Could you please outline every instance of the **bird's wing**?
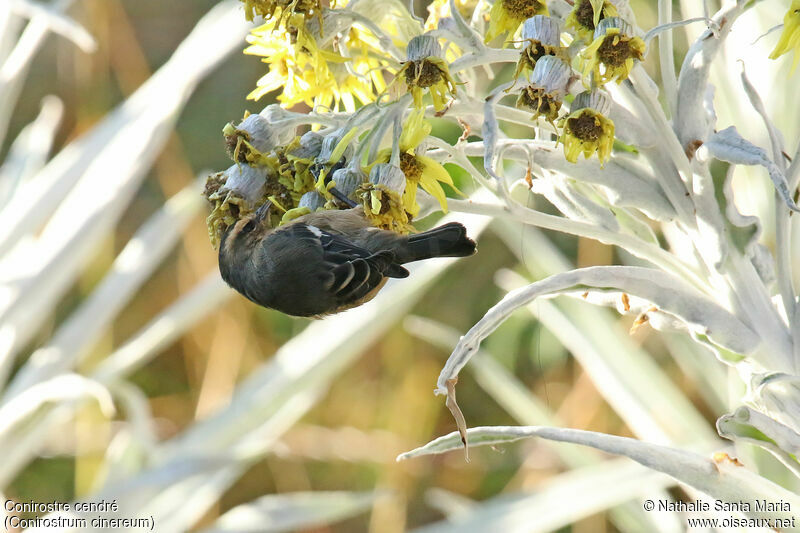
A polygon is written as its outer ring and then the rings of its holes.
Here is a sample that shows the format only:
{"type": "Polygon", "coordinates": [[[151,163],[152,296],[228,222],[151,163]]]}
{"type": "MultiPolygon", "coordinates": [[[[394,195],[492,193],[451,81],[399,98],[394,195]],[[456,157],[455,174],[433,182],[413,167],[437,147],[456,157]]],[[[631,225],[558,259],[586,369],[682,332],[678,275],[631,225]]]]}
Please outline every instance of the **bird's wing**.
{"type": "Polygon", "coordinates": [[[285,231],[292,232],[292,239],[301,239],[308,242],[312,241],[321,248],[323,261],[329,274],[324,284],[324,288],[339,301],[344,302],[357,301],[379,286],[390,270],[395,273],[398,266],[393,264],[395,260],[394,254],[390,251],[374,253],[351,242],[344,236],[329,232],[312,225],[294,223],[286,227],[285,231]]]}

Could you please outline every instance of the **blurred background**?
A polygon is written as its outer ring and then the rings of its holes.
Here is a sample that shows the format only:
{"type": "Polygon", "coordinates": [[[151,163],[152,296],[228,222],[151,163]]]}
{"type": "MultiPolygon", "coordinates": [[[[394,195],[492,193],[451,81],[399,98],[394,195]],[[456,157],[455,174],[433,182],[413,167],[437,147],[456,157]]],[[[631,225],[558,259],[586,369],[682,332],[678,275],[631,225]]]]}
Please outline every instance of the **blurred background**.
{"type": "MultiPolygon", "coordinates": [[[[461,335],[507,292],[496,283],[496,272],[508,268],[531,280],[548,274],[542,255],[579,266],[619,263],[620,259],[610,247],[561,235],[546,236],[553,250],[543,253],[542,232],[495,223],[482,232],[477,256],[454,263],[414,301],[409,318],[396,320],[320,390],[313,406],[222,491],[220,500],[207,506],[191,528],[202,529],[230,509],[261,496],[302,491],[389,491],[371,509],[329,526],[307,531],[395,533],[443,519],[443,513],[500,495],[529,493],[568,468],[557,445],[532,440],[501,448],[475,448],[467,464],[460,452],[396,463],[396,455],[455,429],[443,400],[431,394],[453,335],[461,335]]],[[[0,161],[7,158],[12,142],[38,114],[43,100],[54,94],[64,106],[53,142],[53,154],[90,130],[162,67],[197,23],[217,2],[210,0],[167,2],[159,0],[76,0],[67,12],[97,40],[96,52],[87,54],[59,35],[49,35],[35,55],[0,149],[0,161]]],[[[222,170],[231,165],[222,143],[221,127],[271,103],[269,96],[256,103],[245,98],[265,71],[258,58],[242,55],[243,39],[196,87],[130,201],[120,206],[119,224],[83,257],[84,265],[18,353],[11,375],[84,303],[137,230],[172,197],[206,172],[222,170]]],[[[238,384],[271,359],[279,347],[302,332],[310,322],[260,308],[232,292],[125,379],[144,393],[159,442],[171,439],[230,405],[238,384]]],[[[551,309],[545,306],[515,315],[483,344],[497,371],[512,380],[563,426],[628,436],[634,433],[600,393],[593,379],[560,340],[533,316],[551,309]]],[[[78,408],[73,419],[44,435],[42,451],[10,479],[4,496],[17,501],[67,501],[83,498],[104,485],[107,474],[104,458],[120,426],[120,414],[108,420],[93,403],[78,408]]],[[[216,269],[216,254],[208,241],[204,205],[184,228],[177,243],[80,360],[78,371],[89,372],[216,269]]],[[[689,362],[669,355],[682,350],[643,326],[624,341],[643,348],[711,427],[723,406],[689,362]]],[[[458,386],[459,401],[470,426],[524,423],[510,410],[501,390],[466,372],[458,386]]],[[[605,511],[588,513],[563,531],[596,532],[617,530],[605,511]]],[[[632,2],[641,28],[656,24],[655,1],[632,2]]],[[[626,336],[632,321],[598,308],[595,312],[626,336]]],[[[453,143],[461,131],[442,121],[433,132],[453,143]]],[[[683,32],[675,32],[676,53],[680,58],[687,45],[683,32]]],[[[19,17],[2,38],[15,40],[23,24],[19,17]]],[[[530,197],[529,204],[554,213],[547,203],[530,197]]],[[[657,79],[656,61],[648,61],[648,71],[657,79]]],[[[417,2],[417,13],[424,15],[426,2],[417,2]]],[[[458,176],[462,190],[474,187],[458,176]]],[[[315,339],[322,348],[327,338],[315,339]]]]}

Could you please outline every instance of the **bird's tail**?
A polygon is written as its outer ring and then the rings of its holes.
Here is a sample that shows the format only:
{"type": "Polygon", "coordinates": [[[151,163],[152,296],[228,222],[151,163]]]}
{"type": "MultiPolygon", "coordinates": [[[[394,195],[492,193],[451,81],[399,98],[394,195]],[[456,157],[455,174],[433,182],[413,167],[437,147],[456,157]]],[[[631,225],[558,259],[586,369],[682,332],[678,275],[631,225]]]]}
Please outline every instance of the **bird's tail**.
{"type": "Polygon", "coordinates": [[[476,243],[466,235],[466,228],[458,222],[452,222],[419,234],[411,235],[408,239],[407,244],[394,252],[399,264],[436,257],[462,257],[474,254],[476,250],[476,243]]]}

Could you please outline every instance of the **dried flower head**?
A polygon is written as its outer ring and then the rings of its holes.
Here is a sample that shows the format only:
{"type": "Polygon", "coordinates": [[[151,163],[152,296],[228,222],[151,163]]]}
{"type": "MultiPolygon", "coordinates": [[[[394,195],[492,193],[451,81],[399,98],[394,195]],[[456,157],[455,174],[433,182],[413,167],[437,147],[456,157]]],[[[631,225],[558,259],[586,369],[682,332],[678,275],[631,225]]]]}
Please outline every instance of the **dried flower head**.
{"type": "Polygon", "coordinates": [[[423,105],[422,99],[426,89],[430,91],[434,107],[438,111],[444,109],[448,101],[448,95],[454,99],[457,94],[456,84],[450,74],[446,61],[441,58],[441,48],[436,38],[429,35],[423,35],[412,38],[407,47],[407,57],[396,77],[405,82],[407,89],[413,96],[414,104],[417,109],[422,109],[423,105]]]}
{"type": "Polygon", "coordinates": [[[529,84],[523,88],[516,102],[516,107],[527,110],[532,111],[535,119],[542,116],[553,125],[557,117],[567,91],[567,86],[572,75],[572,70],[568,64],[558,57],[546,56],[538,61],[529,78],[529,84]]]}
{"type": "Polygon", "coordinates": [[[265,167],[255,167],[245,164],[234,164],[225,171],[207,176],[203,194],[211,205],[212,210],[206,220],[209,237],[214,247],[218,245],[223,232],[241,217],[253,211],[258,203],[263,200],[270,170],[265,167]]]}
{"type": "Polygon", "coordinates": [[[357,199],[356,191],[365,184],[369,183],[369,178],[362,170],[359,165],[356,164],[335,170],[332,174],[332,183],[335,188],[345,196],[353,201],[357,199]]]}
{"type": "Polygon", "coordinates": [[[572,106],[572,111],[563,121],[563,132],[561,138],[564,148],[565,158],[572,163],[576,163],[579,155],[583,153],[584,157],[588,159],[596,152],[602,165],[609,159],[614,139],[614,123],[607,116],[610,106],[610,100],[603,92],[595,90],[591,92],[583,92],[576,97],[572,106]]]}
{"type": "Polygon", "coordinates": [[[593,41],[594,33],[600,21],[606,18],[619,16],[617,9],[609,0],[576,0],[573,8],[567,18],[565,24],[567,28],[571,30],[580,38],[587,42],[593,41]]]}
{"type": "Polygon", "coordinates": [[[402,194],[406,186],[405,176],[399,167],[386,163],[380,163],[373,166],[370,172],[370,181],[362,185],[356,192],[361,199],[366,217],[377,227],[402,233],[406,233],[412,228],[409,223],[408,215],[403,205],[402,194]]]}
{"type": "Polygon", "coordinates": [[[636,61],[641,61],[644,57],[646,46],[641,38],[633,35],[633,28],[626,22],[618,17],[611,17],[602,20],[596,29],[594,35],[594,40],[581,54],[584,60],[584,76],[592,76],[593,83],[600,85],[615,80],[619,83],[628,77],[636,61]]]}
{"type": "Polygon", "coordinates": [[[243,119],[237,126],[229,122],[223,129],[223,134],[228,155],[233,160],[240,163],[265,164],[264,155],[277,146],[289,142],[293,136],[293,132],[271,126],[268,120],[259,114],[251,114],[246,111],[243,119]]]}
{"type": "Polygon", "coordinates": [[[561,31],[560,26],[557,20],[548,16],[538,15],[525,21],[522,32],[522,38],[524,45],[514,74],[515,78],[525,71],[532,71],[539,59],[545,56],[551,56],[566,57],[565,49],[561,45],[560,35],[561,31]]]}

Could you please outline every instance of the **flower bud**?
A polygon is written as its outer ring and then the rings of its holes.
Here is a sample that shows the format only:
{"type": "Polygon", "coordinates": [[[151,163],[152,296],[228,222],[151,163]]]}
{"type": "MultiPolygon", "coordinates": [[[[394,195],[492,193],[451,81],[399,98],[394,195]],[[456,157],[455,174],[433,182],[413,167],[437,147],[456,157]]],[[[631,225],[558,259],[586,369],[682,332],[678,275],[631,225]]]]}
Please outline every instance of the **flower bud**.
{"type": "Polygon", "coordinates": [[[220,189],[221,192],[231,191],[252,205],[256,203],[264,195],[267,178],[267,168],[263,167],[254,167],[249,165],[239,164],[234,164],[222,173],[225,178],[225,183],[220,189]]]}
{"type": "Polygon", "coordinates": [[[339,144],[345,137],[348,132],[345,128],[340,128],[329,134],[324,137],[320,151],[317,157],[317,162],[322,164],[335,163],[343,158],[347,161],[351,160],[354,150],[352,144],[348,144],[343,150],[343,154],[332,160],[335,151],[339,144]]]}

